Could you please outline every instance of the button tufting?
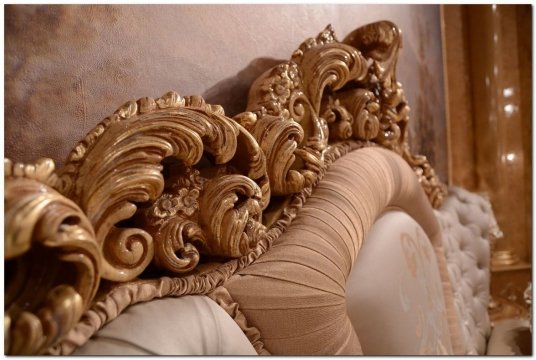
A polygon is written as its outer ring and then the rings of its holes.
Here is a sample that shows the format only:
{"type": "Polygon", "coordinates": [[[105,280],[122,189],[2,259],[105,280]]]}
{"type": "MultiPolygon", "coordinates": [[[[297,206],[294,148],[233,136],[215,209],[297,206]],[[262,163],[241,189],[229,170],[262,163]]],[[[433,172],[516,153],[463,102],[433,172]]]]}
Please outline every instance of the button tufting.
{"type": "Polygon", "coordinates": [[[438,213],[438,218],[444,220],[442,228],[444,232],[443,243],[447,260],[448,271],[451,281],[455,285],[453,291],[462,326],[467,329],[467,352],[472,350],[475,355],[484,351],[480,347],[481,334],[486,334],[489,330],[489,319],[487,313],[487,304],[489,300],[489,254],[488,227],[491,211],[484,206],[485,204],[479,196],[470,193],[462,189],[452,188],[451,194],[438,213]]]}

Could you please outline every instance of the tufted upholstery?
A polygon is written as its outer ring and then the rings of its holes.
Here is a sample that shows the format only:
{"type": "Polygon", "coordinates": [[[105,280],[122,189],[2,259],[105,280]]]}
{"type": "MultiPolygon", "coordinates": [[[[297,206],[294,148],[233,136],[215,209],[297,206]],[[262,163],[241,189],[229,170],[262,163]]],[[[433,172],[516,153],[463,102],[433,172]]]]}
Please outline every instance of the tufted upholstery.
{"type": "Polygon", "coordinates": [[[490,297],[490,243],[489,239],[491,232],[499,232],[489,201],[480,196],[460,188],[450,187],[449,196],[441,208],[435,212],[442,228],[443,236],[443,242],[449,275],[453,286],[454,299],[461,323],[461,331],[465,340],[466,354],[486,354],[486,343],[491,331],[490,322],[487,310],[490,297]]]}

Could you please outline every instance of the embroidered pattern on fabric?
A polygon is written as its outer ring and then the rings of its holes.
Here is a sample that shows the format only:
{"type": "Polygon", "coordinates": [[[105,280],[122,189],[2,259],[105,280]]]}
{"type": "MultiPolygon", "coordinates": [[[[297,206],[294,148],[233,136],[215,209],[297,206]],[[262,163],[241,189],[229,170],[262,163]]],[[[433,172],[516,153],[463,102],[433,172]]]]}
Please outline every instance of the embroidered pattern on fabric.
{"type": "Polygon", "coordinates": [[[416,226],[414,235],[402,232],[400,236],[400,243],[404,256],[407,269],[406,273],[401,274],[399,292],[403,312],[417,314],[415,332],[416,337],[420,339],[419,354],[423,355],[440,354],[448,354],[446,347],[442,342],[446,329],[448,328],[441,286],[432,276],[428,270],[436,260],[431,247],[421,229],[416,226]],[[420,289],[425,289],[424,302],[412,302],[410,294],[416,283],[420,289]]]}

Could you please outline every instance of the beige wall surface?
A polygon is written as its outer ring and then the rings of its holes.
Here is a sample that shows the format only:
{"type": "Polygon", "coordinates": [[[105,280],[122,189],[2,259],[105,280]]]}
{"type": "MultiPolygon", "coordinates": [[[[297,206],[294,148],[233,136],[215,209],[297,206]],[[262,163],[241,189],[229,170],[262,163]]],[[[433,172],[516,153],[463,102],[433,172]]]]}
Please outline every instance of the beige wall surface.
{"type": "Polygon", "coordinates": [[[17,161],[31,162],[40,157],[50,157],[60,165],[74,146],[87,132],[124,102],[146,96],[159,96],[172,89],[183,95],[202,95],[209,103],[222,104],[230,116],[245,110],[248,87],[256,77],[279,61],[288,59],[302,41],[317,34],[330,22],[341,40],[352,30],[367,23],[379,20],[391,20],[401,28],[403,33],[403,47],[398,64],[398,80],[404,84],[406,96],[412,109],[410,131],[413,150],[428,156],[442,180],[447,181],[447,165],[439,5],[121,5],[77,5],[71,6],[11,5],[5,8],[5,156],[17,161]]]}

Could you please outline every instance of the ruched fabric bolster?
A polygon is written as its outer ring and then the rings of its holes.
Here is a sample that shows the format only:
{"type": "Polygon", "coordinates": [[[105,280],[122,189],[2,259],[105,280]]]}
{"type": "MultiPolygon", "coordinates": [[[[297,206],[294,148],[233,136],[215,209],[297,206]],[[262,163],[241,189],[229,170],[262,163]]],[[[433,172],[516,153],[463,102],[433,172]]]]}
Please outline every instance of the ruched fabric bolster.
{"type": "Polygon", "coordinates": [[[375,220],[382,212],[391,207],[399,208],[407,213],[419,223],[430,239],[436,253],[445,301],[453,351],[457,354],[462,353],[459,325],[452,298],[451,286],[446,267],[439,226],[432,209],[413,171],[398,154],[379,148],[365,148],[351,152],[333,163],[285,233],[275,240],[271,249],[252,264],[231,277],[224,286],[239,305],[249,324],[260,330],[262,342],[270,353],[283,355],[362,354],[359,341],[346,312],[345,293],[346,281],[362,243],[375,220]]]}

